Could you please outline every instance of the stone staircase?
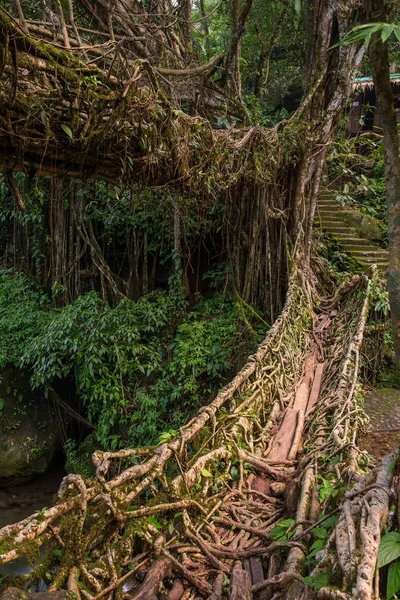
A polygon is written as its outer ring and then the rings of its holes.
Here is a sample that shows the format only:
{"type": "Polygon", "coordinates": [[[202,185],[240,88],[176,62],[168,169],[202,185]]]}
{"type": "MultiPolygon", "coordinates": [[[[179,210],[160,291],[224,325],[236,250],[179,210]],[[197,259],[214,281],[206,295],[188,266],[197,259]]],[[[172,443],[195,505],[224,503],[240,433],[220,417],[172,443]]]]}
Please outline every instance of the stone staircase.
{"type": "Polygon", "coordinates": [[[379,270],[384,272],[387,269],[389,260],[387,251],[375,245],[367,239],[361,238],[344,220],[341,216],[340,206],[329,191],[322,191],[319,196],[315,219],[316,225],[321,227],[334,237],[341,245],[346,252],[357,260],[363,267],[367,267],[373,264],[377,265],[379,270]]]}

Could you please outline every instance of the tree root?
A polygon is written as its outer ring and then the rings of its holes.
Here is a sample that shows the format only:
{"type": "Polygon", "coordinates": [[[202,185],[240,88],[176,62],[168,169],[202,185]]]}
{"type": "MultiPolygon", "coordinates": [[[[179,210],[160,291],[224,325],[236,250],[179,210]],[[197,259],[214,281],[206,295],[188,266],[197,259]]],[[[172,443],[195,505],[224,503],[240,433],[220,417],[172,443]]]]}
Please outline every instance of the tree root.
{"type": "MultiPolygon", "coordinates": [[[[120,598],[123,583],[134,581],[132,600],[155,600],[163,586],[170,600],[182,600],[200,596],[215,600],[248,600],[262,597],[263,589],[282,597],[307,596],[302,582],[304,558],[312,541],[312,529],[324,521],[315,491],[317,475],[342,478],[356,470],[358,454],[353,454],[351,471],[347,471],[349,452],[365,419],[355,397],[358,357],[366,317],[369,279],[361,276],[341,293],[342,306],[326,326],[314,316],[311,296],[299,274],[293,274],[286,307],[255,354],[227,387],[170,441],[152,449],[123,450],[115,453],[95,452],[96,479],[93,483],[72,474],[63,480],[58,505],[0,531],[3,550],[0,563],[11,561],[27,552],[28,544],[42,545],[47,538],[63,542],[63,559],[54,566],[60,586],[66,580],[69,589],[87,600],[120,598]],[[275,540],[277,525],[288,516],[295,519],[286,539],[275,540]],[[322,355],[325,362],[322,377],[315,373],[322,355]],[[339,458],[334,470],[328,460],[331,455],[339,458]],[[307,409],[311,393],[313,407],[307,409]],[[138,463],[128,463],[133,455],[138,463]],[[315,322],[311,333],[308,323],[315,322]],[[287,447],[280,443],[289,439],[287,447]]],[[[321,555],[315,574],[338,562],[344,589],[323,588],[322,597],[341,598],[357,576],[357,598],[370,599],[365,589],[372,590],[374,565],[381,526],[385,519],[390,476],[385,470],[373,479],[369,475],[346,495],[335,531],[321,555]],[[364,531],[360,538],[360,522],[364,531]]]]}

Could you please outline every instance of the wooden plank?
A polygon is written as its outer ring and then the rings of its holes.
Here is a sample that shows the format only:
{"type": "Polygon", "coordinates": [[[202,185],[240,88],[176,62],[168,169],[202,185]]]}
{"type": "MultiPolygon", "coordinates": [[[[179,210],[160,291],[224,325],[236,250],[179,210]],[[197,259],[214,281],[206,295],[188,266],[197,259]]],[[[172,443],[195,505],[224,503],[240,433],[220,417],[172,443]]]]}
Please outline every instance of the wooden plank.
{"type": "Polygon", "coordinates": [[[251,570],[250,559],[244,559],[243,562],[244,569],[247,571],[250,576],[251,577],[252,577],[251,570]]]}
{"type": "Polygon", "coordinates": [[[308,414],[313,407],[318,401],[322,380],[323,371],[324,369],[325,363],[318,363],[315,370],[315,374],[313,383],[309,397],[307,405],[306,414],[308,414]]]}
{"type": "Polygon", "coordinates": [[[295,408],[287,408],[279,430],[276,435],[274,440],[272,449],[267,458],[270,460],[287,460],[292,444],[297,424],[298,411],[295,408]]]}

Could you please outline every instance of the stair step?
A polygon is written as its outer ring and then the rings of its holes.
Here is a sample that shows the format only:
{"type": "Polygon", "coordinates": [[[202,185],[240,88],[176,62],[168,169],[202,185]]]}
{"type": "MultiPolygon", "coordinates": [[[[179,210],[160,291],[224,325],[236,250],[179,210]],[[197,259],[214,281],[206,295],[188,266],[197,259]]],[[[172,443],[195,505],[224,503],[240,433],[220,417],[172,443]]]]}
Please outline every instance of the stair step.
{"type": "MultiPolygon", "coordinates": [[[[360,257],[356,256],[356,258],[362,262],[375,263],[377,264],[388,265],[388,261],[385,260],[381,258],[372,256],[366,256],[360,257]]],[[[351,255],[354,256],[354,254],[351,255]]]]}
{"type": "Polygon", "coordinates": [[[319,219],[323,224],[328,223],[334,224],[342,227],[346,227],[347,229],[351,229],[351,228],[333,213],[332,214],[326,215],[319,215],[319,219]]]}
{"type": "Polygon", "coordinates": [[[351,250],[353,251],[348,250],[349,253],[358,258],[370,258],[376,260],[380,260],[385,261],[386,257],[383,255],[379,255],[375,253],[372,251],[365,252],[358,250],[351,250]]]}
{"type": "MultiPolygon", "coordinates": [[[[371,245],[371,242],[364,238],[358,237],[355,233],[350,230],[345,231],[347,232],[342,232],[338,233],[337,237],[341,239],[345,239],[352,240],[356,242],[360,241],[363,245],[371,245]]],[[[324,228],[327,229],[329,228],[324,228]]]]}
{"type": "Polygon", "coordinates": [[[378,263],[375,261],[359,261],[366,265],[368,266],[375,265],[381,270],[385,270],[386,271],[388,267],[388,263],[378,263]]]}
{"type": "Polygon", "coordinates": [[[348,225],[344,221],[341,212],[343,208],[339,202],[335,199],[336,192],[324,189],[319,193],[315,219],[316,224],[333,236],[342,247],[344,251],[366,267],[376,264],[380,271],[384,271],[387,269],[389,260],[387,251],[373,245],[369,240],[358,237],[357,233],[348,225]]]}
{"type": "Polygon", "coordinates": [[[358,238],[353,235],[349,234],[337,234],[333,236],[336,240],[344,245],[347,243],[350,245],[356,245],[360,247],[360,248],[371,247],[369,241],[358,238]]]}
{"type": "Polygon", "coordinates": [[[337,213],[333,212],[332,213],[322,214],[319,215],[319,218],[322,223],[330,223],[328,222],[334,223],[343,227],[348,227],[346,228],[350,229],[352,228],[339,217],[338,218],[337,213]]]}
{"type": "Polygon", "coordinates": [[[351,243],[346,243],[344,244],[349,251],[356,251],[361,252],[372,253],[375,255],[379,256],[386,257],[386,254],[375,247],[371,245],[365,245],[356,243],[358,242],[355,242],[351,243]]]}
{"type": "Polygon", "coordinates": [[[329,229],[332,233],[336,233],[343,234],[352,233],[351,230],[350,231],[348,227],[341,226],[341,224],[337,225],[334,223],[327,225],[325,222],[323,225],[325,229],[329,229]]]}
{"type": "Polygon", "coordinates": [[[327,220],[321,219],[321,222],[324,227],[339,227],[345,230],[346,231],[352,231],[351,227],[345,225],[341,220],[331,217],[328,221],[328,218],[327,220]]]}
{"type": "Polygon", "coordinates": [[[352,252],[363,252],[372,253],[377,256],[379,256],[383,258],[387,257],[386,253],[380,251],[375,248],[376,247],[370,246],[366,246],[355,243],[349,244],[348,245],[347,243],[343,245],[345,246],[347,251],[352,252]]]}

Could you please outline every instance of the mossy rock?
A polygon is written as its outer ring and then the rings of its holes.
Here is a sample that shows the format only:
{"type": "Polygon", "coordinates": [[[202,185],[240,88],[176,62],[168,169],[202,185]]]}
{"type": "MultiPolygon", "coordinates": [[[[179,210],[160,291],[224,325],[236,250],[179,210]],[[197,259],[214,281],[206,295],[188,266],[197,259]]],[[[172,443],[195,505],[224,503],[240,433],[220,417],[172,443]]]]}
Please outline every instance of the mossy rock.
{"type": "Polygon", "coordinates": [[[0,487],[23,483],[46,471],[56,455],[59,446],[57,430],[54,425],[55,420],[48,402],[43,395],[32,392],[29,383],[29,377],[19,370],[14,368],[8,368],[3,371],[0,386],[0,487]]]}
{"type": "Polygon", "coordinates": [[[350,209],[341,211],[341,215],[344,221],[362,238],[374,240],[383,240],[383,232],[379,220],[372,216],[363,213],[357,209],[350,209]]]}

